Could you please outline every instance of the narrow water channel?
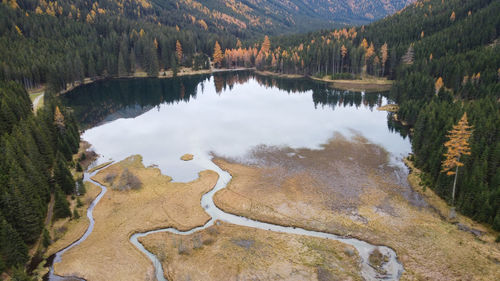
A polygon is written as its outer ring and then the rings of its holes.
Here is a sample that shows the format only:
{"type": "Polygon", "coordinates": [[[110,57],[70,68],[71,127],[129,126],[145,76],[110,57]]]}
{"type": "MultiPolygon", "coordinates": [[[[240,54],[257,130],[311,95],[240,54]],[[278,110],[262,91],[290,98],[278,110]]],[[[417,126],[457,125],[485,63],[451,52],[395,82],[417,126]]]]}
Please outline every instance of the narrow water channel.
{"type": "MultiPolygon", "coordinates": [[[[231,175],[212,163],[212,168],[219,174],[219,178],[214,189],[202,196],[201,205],[212,218],[203,226],[195,228],[188,231],[179,231],[174,228],[169,228],[154,230],[142,233],[137,233],[131,236],[130,241],[135,246],[149,258],[154,265],[156,278],[159,281],[166,281],[161,263],[156,256],[144,248],[137,238],[160,232],[170,232],[175,234],[188,235],[204,229],[216,223],[218,220],[237,225],[284,233],[295,234],[334,240],[350,245],[356,248],[361,258],[361,274],[365,280],[398,280],[404,270],[402,264],[398,261],[396,252],[387,246],[376,246],[355,238],[348,238],[339,236],[329,233],[314,231],[293,227],[287,227],[266,223],[235,215],[225,212],[217,207],[213,201],[213,197],[216,192],[226,187],[231,179],[231,175]],[[381,274],[368,263],[370,253],[377,247],[381,253],[389,258],[383,266],[382,271],[386,274],[381,274]]],[[[84,241],[91,233],[94,227],[95,222],[93,218],[93,212],[94,208],[106,192],[107,188],[91,179],[99,170],[92,173],[85,173],[84,177],[84,181],[88,181],[100,187],[102,190],[95,200],[92,202],[87,211],[87,216],[90,222],[88,229],[82,237],[72,244],[64,249],[56,253],[51,265],[48,280],[53,281],[63,280],[65,278],[54,274],[54,264],[60,262],[64,253],[70,249],[84,241]]]]}
{"type": "MultiPolygon", "coordinates": [[[[92,202],[88,208],[86,214],[89,220],[89,225],[85,233],[76,241],[71,244],[67,247],[58,252],[52,257],[49,258],[50,266],[48,276],[48,280],[53,281],[57,281],[64,280],[67,278],[59,276],[54,273],[54,264],[61,262],[63,254],[67,251],[85,241],[92,232],[94,228],[95,222],[93,215],[93,211],[95,207],[107,191],[106,187],[90,179],[101,170],[106,167],[106,166],[89,173],[85,172],[83,180],[85,182],[90,182],[100,187],[101,191],[98,195],[92,202]]],[[[84,280],[73,276],[72,276],[72,279],[84,280]]]]}

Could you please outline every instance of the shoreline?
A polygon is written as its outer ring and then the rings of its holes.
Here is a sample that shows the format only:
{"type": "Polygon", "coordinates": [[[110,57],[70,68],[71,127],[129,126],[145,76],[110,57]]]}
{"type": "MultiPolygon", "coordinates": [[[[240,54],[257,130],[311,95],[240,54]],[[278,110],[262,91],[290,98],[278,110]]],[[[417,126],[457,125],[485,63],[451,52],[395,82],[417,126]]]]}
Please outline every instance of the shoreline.
{"type": "MultiPolygon", "coordinates": [[[[105,77],[101,76],[91,77],[86,77],[80,82],[78,81],[68,84],[66,89],[60,90],[56,95],[62,95],[67,93],[83,85],[91,84],[99,81],[111,79],[123,79],[146,78],[155,78],[159,79],[174,78],[173,71],[169,69],[170,70],[159,71],[158,76],[148,76],[146,72],[142,71],[136,71],[135,73],[127,75],[105,77]]],[[[223,68],[219,69],[213,68],[211,69],[193,70],[190,68],[181,68],[175,77],[189,76],[209,74],[224,72],[247,71],[252,71],[256,68],[223,68]]],[[[40,93],[45,93],[47,88],[45,84],[38,87],[30,89],[26,89],[27,92],[31,94],[40,93]]]]}
{"type": "Polygon", "coordinates": [[[370,93],[371,92],[387,91],[391,88],[394,81],[381,78],[361,79],[349,80],[322,78],[299,74],[285,74],[268,71],[263,71],[255,70],[254,72],[259,75],[272,77],[276,77],[288,79],[308,79],[319,82],[329,83],[329,86],[336,89],[352,91],[362,91],[370,93]]]}
{"type": "MultiPolygon", "coordinates": [[[[330,87],[342,90],[355,91],[363,91],[369,93],[373,92],[386,91],[390,90],[394,81],[381,78],[369,79],[345,80],[334,80],[326,78],[321,78],[300,74],[286,74],[268,71],[262,71],[258,70],[254,67],[249,68],[245,67],[239,67],[237,68],[216,68],[197,70],[193,70],[190,68],[181,68],[175,77],[189,76],[209,74],[223,72],[252,71],[257,75],[290,79],[308,79],[319,82],[329,83],[330,87]]],[[[92,78],[86,77],[80,82],[74,82],[69,84],[66,89],[59,91],[56,95],[63,95],[83,85],[91,84],[98,81],[110,79],[123,79],[146,78],[155,78],[159,79],[174,78],[173,71],[170,69],[168,70],[159,71],[158,76],[148,76],[146,72],[142,71],[137,71],[133,74],[118,76],[112,76],[108,77],[98,76],[92,78]]],[[[43,93],[46,91],[46,84],[32,89],[26,89],[27,92],[32,94],[36,92],[43,93]]]]}

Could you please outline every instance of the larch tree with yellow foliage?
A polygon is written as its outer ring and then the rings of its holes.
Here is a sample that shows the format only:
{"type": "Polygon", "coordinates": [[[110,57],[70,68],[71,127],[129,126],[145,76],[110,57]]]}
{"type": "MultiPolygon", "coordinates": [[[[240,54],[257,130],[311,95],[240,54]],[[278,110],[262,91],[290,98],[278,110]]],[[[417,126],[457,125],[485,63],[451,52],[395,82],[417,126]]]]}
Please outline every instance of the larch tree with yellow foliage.
{"type": "Polygon", "coordinates": [[[264,38],[264,40],[262,44],[261,51],[261,52],[266,53],[268,53],[270,50],[271,45],[269,37],[266,35],[264,38]]]}
{"type": "Polygon", "coordinates": [[[387,43],[384,43],[381,47],[380,51],[381,55],[382,71],[382,75],[386,74],[385,73],[385,67],[388,57],[388,47],[387,43]]]}
{"type": "Polygon", "coordinates": [[[437,94],[441,89],[444,85],[444,83],[442,77],[440,77],[436,80],[435,85],[435,93],[437,94]]]}
{"type": "Polygon", "coordinates": [[[176,54],[178,61],[179,64],[183,63],[182,62],[183,53],[182,46],[179,40],[177,40],[176,43],[176,54]]]}
{"type": "Polygon", "coordinates": [[[218,42],[217,40],[215,44],[213,56],[214,64],[219,66],[219,68],[221,64],[223,59],[223,56],[221,48],[218,42]]]}
{"type": "Polygon", "coordinates": [[[465,112],[457,125],[454,125],[452,130],[450,130],[447,136],[449,140],[443,144],[447,148],[447,152],[443,155],[447,158],[442,162],[442,168],[441,172],[446,172],[447,176],[455,175],[453,184],[452,195],[452,205],[454,205],[456,186],[458,171],[459,167],[464,165],[460,160],[461,156],[465,155],[469,155],[472,153],[470,151],[469,140],[472,134],[472,126],[468,125],[467,115],[465,112]]]}

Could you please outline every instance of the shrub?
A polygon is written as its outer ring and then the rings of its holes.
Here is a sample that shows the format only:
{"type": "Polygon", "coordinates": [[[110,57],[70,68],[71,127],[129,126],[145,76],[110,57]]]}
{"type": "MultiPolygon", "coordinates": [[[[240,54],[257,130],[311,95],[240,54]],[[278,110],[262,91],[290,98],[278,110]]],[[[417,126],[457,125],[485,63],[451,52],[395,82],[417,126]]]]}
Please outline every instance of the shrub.
{"type": "Polygon", "coordinates": [[[77,210],[75,209],[74,208],[73,215],[74,220],[75,219],[79,219],[80,217],[80,216],[77,210]]]}
{"type": "Polygon", "coordinates": [[[78,196],[77,201],[76,207],[78,208],[83,206],[83,203],[81,201],[79,197],[78,196]]]}
{"type": "Polygon", "coordinates": [[[49,246],[50,245],[52,241],[51,240],[50,235],[46,228],[44,228],[43,231],[43,238],[42,243],[45,248],[49,246]]]}
{"type": "Polygon", "coordinates": [[[178,254],[183,255],[189,255],[189,250],[186,245],[185,246],[182,240],[180,240],[178,247],[178,254]]]}
{"type": "Polygon", "coordinates": [[[142,183],[138,177],[137,177],[126,168],[122,173],[121,175],[117,186],[116,189],[121,190],[131,190],[129,189],[137,190],[141,188],[142,187],[142,183]]]}

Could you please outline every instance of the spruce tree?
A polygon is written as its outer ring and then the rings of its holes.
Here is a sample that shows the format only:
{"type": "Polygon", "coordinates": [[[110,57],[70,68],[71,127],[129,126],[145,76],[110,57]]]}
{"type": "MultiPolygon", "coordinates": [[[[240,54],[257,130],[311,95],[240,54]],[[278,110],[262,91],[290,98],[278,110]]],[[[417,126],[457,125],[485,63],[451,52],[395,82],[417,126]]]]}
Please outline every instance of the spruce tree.
{"type": "Polygon", "coordinates": [[[61,218],[71,217],[71,213],[68,202],[65,195],[62,191],[60,187],[56,184],[54,194],[55,192],[54,211],[54,219],[61,218]]]}
{"type": "Polygon", "coordinates": [[[54,169],[54,179],[58,186],[67,194],[71,194],[75,192],[75,182],[72,175],[67,166],[67,162],[63,158],[62,154],[58,153],[56,157],[56,163],[54,169]]]}

